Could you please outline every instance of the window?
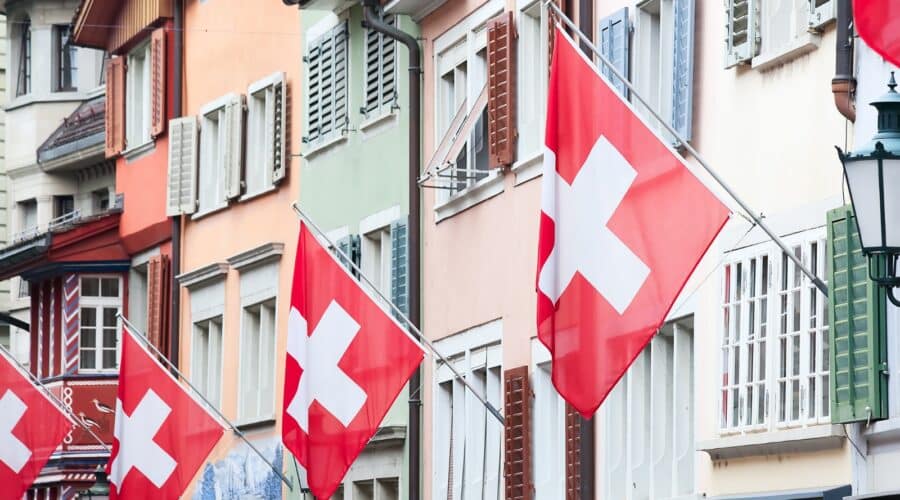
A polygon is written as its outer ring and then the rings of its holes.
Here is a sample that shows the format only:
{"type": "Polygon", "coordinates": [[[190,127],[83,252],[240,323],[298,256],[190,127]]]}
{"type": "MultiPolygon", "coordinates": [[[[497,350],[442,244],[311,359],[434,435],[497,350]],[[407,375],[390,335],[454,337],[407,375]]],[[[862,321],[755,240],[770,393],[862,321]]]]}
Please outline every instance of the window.
{"type": "Polygon", "coordinates": [[[666,324],[636,359],[602,405],[602,436],[598,440],[602,449],[604,463],[603,498],[675,498],[694,494],[694,465],[693,352],[693,318],[686,318],[666,324]]]}
{"type": "Polygon", "coordinates": [[[126,82],[127,107],[126,112],[126,148],[133,149],[151,141],[150,130],[150,92],[151,82],[150,57],[151,47],[150,43],[145,43],[130,52],[127,57],[126,82]]]}
{"type": "Polygon", "coordinates": [[[31,92],[31,74],[32,52],[31,26],[30,19],[27,18],[19,22],[20,24],[18,68],[16,90],[16,96],[20,96],[25,95],[31,92]]]}
{"type": "MultiPolygon", "coordinates": [[[[829,337],[825,298],[803,274],[797,266],[773,244],[758,244],[732,253],[724,266],[722,292],[721,380],[719,425],[722,430],[733,431],[824,423],[829,421],[829,337]]],[[[821,228],[793,235],[788,241],[793,252],[819,276],[825,277],[825,231],[821,228]]]]}
{"type": "Polygon", "coordinates": [[[546,13],[542,6],[542,2],[538,1],[521,10],[518,23],[519,45],[518,83],[519,87],[518,112],[518,158],[526,159],[540,152],[544,145],[543,139],[545,106],[534,105],[545,101],[548,76],[547,63],[546,13]]]}
{"type": "Polygon", "coordinates": [[[347,88],[348,70],[348,39],[347,24],[345,20],[309,44],[305,60],[307,64],[307,83],[308,87],[307,112],[307,135],[304,142],[314,146],[345,134],[348,126],[348,93],[347,88]]]}
{"type": "Polygon", "coordinates": [[[148,323],[148,267],[146,262],[132,266],[129,275],[129,292],[128,297],[129,309],[129,321],[142,332],[146,335],[148,323]]]}
{"type": "Polygon", "coordinates": [[[275,333],[275,300],[270,300],[262,303],[244,307],[243,314],[241,357],[240,401],[239,421],[244,422],[274,418],[275,333]]]}
{"type": "Polygon", "coordinates": [[[542,430],[533,434],[533,466],[535,498],[565,498],[566,488],[566,453],[565,432],[566,404],[552,385],[550,354],[539,341],[535,339],[532,346],[532,359],[536,361],[532,373],[534,397],[533,418],[533,428],[542,430]]]}
{"type": "Polygon", "coordinates": [[[0,346],[8,351],[12,350],[11,349],[11,336],[10,329],[9,325],[0,325],[0,346]]]}
{"type": "MultiPolygon", "coordinates": [[[[636,17],[634,82],[644,99],[648,101],[649,107],[663,117],[686,139],[690,139],[693,77],[693,27],[694,13],[692,0],[651,0],[640,5],[636,17]]],[[[648,122],[664,135],[669,136],[655,119],[648,122]]],[[[649,111],[637,103],[638,108],[649,117],[649,111]]]]}
{"type": "Polygon", "coordinates": [[[79,305],[80,303],[80,370],[85,371],[103,371],[116,370],[118,366],[118,348],[120,333],[120,324],[117,316],[122,308],[122,300],[121,281],[119,277],[83,276],[81,280],[79,305]]]}
{"type": "MultiPolygon", "coordinates": [[[[629,46],[630,30],[628,8],[625,7],[599,21],[599,47],[602,54],[625,78],[629,78],[630,44],[629,46]]],[[[609,66],[600,63],[600,71],[611,83],[616,90],[627,99],[628,92],[624,82],[615,75],[609,66]]]]}
{"type": "Polygon", "coordinates": [[[204,396],[216,407],[220,407],[221,397],[222,359],[222,316],[212,318],[194,323],[193,332],[191,381],[204,396]]]}
{"type": "MultiPolygon", "coordinates": [[[[487,413],[484,407],[452,373],[447,366],[437,363],[435,367],[434,441],[435,475],[433,498],[456,500],[469,496],[488,499],[502,499],[500,487],[502,472],[501,456],[503,427],[487,413]]],[[[484,394],[492,404],[499,408],[502,401],[501,345],[499,340],[500,322],[492,322],[438,341],[440,351],[449,354],[448,359],[479,393],[484,394]]]]}
{"type": "Polygon", "coordinates": [[[225,135],[225,108],[221,107],[202,115],[200,146],[199,189],[198,198],[198,208],[200,213],[207,212],[221,206],[225,203],[225,143],[227,139],[225,135]]]}
{"type": "Polygon", "coordinates": [[[37,228],[37,201],[34,199],[29,199],[18,203],[21,228],[24,231],[30,231],[37,228]]]}
{"type": "Polygon", "coordinates": [[[71,25],[53,26],[53,37],[55,48],[54,52],[55,60],[55,91],[74,91],[77,87],[77,49],[71,41],[72,31],[71,25]]]}
{"type": "MultiPolygon", "coordinates": [[[[366,32],[365,55],[365,103],[361,111],[366,116],[377,116],[391,111],[392,107],[397,105],[396,72],[396,42],[391,38],[370,28],[366,32]]],[[[387,24],[392,26],[396,24],[396,18],[391,15],[385,15],[382,20],[387,24]]]]}
{"type": "Polygon", "coordinates": [[[278,73],[250,86],[248,90],[247,137],[247,158],[245,180],[247,196],[265,191],[285,176],[285,136],[284,119],[286,111],[285,106],[285,78],[283,73],[278,73]]]}
{"type": "Polygon", "coordinates": [[[386,295],[390,294],[391,278],[391,235],[389,226],[362,235],[362,270],[380,292],[386,295]]]}
{"type": "Polygon", "coordinates": [[[96,190],[91,193],[91,199],[92,213],[96,214],[106,212],[110,207],[110,196],[109,189],[105,188],[104,189],[96,190]]]}
{"type": "Polygon", "coordinates": [[[74,202],[74,196],[70,195],[53,196],[54,206],[54,218],[59,218],[74,212],[75,211],[74,202]]]}
{"type": "Polygon", "coordinates": [[[353,492],[352,499],[357,500],[396,500],[400,498],[399,493],[399,478],[383,478],[353,482],[353,492]]]}
{"type": "Polygon", "coordinates": [[[835,0],[775,0],[771,1],[749,0],[729,0],[725,2],[726,12],[726,68],[750,62],[755,69],[767,69],[814,50],[819,44],[814,39],[825,25],[835,18],[835,0]]]}
{"type": "Polygon", "coordinates": [[[30,297],[30,284],[27,280],[19,278],[18,281],[17,294],[18,298],[22,299],[30,297]]]}

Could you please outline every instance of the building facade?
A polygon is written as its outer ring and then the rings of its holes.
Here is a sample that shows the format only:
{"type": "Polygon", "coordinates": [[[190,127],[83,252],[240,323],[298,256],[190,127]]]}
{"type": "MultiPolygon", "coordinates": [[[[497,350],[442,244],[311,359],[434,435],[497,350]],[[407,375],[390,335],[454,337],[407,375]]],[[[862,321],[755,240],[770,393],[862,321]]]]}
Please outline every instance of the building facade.
{"type": "MultiPolygon", "coordinates": [[[[360,2],[334,2],[313,0],[299,3],[303,13],[303,70],[305,77],[303,109],[302,172],[299,206],[336,246],[346,253],[373,283],[376,292],[389,299],[406,313],[407,309],[408,139],[409,135],[408,52],[403,45],[363,25],[364,12],[360,2]]],[[[346,499],[370,498],[391,499],[408,498],[408,461],[407,424],[409,389],[405,389],[399,396],[370,443],[349,470],[335,498],[346,499]]],[[[417,26],[408,16],[380,14],[385,22],[414,36],[418,34],[417,26]]]]}

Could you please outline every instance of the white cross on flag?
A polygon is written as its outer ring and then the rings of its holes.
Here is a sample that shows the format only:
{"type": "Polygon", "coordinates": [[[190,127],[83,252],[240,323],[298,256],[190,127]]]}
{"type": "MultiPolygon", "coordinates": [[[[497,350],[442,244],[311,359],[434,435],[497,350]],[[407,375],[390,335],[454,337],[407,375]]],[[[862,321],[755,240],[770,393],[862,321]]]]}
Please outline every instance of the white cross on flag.
{"type": "Polygon", "coordinates": [[[693,175],[678,155],[639,119],[633,110],[564,34],[557,29],[549,84],[538,258],[538,289],[537,322],[539,338],[552,354],[552,378],[557,391],[584,416],[592,415],[663,322],[683,286],[728,218],[729,210],[693,175]]]}
{"type": "Polygon", "coordinates": [[[421,346],[361,288],[359,284],[317,240],[307,227],[301,223],[295,267],[288,332],[284,403],[283,442],[306,470],[310,490],[318,498],[330,498],[353,462],[377,430],[385,415],[424,356],[421,346]]]}
{"type": "Polygon", "coordinates": [[[222,435],[225,430],[204,405],[195,400],[153,356],[136,334],[125,325],[123,329],[119,384],[113,446],[107,470],[111,487],[110,498],[149,499],[179,498],[222,435]]]}
{"type": "Polygon", "coordinates": [[[7,352],[0,348],[0,493],[3,498],[23,498],[24,493],[33,483],[53,452],[57,449],[72,427],[72,421],[37,387],[18,368],[7,352]]]}

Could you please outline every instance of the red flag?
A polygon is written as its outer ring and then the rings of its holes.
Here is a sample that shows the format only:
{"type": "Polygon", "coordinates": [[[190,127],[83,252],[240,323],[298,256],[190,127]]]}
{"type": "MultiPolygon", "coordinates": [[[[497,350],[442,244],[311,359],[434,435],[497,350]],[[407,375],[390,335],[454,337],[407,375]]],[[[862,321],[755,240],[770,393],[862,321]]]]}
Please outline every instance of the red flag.
{"type": "Polygon", "coordinates": [[[896,66],[900,66],[900,3],[896,0],[853,0],[854,27],[856,31],[866,44],[888,61],[896,66]]]}
{"type": "Polygon", "coordinates": [[[51,455],[59,446],[72,427],[72,423],[59,407],[55,404],[20,371],[13,360],[9,359],[6,352],[0,349],[0,488],[5,498],[22,498],[26,490],[32,485],[51,455]]]}
{"type": "Polygon", "coordinates": [[[584,416],[591,416],[661,325],[684,284],[727,219],[729,210],[687,169],[681,158],[648,128],[563,33],[557,30],[549,84],[539,244],[537,325],[539,338],[552,354],[552,378],[557,391],[584,416]]]}
{"type": "Polygon", "coordinates": [[[359,284],[316,239],[306,226],[301,223],[295,267],[288,332],[284,398],[283,443],[306,469],[310,489],[317,498],[331,498],[350,466],[377,430],[382,420],[424,355],[421,346],[361,288],[359,284]]]}
{"type": "Polygon", "coordinates": [[[153,499],[179,498],[225,431],[205,406],[196,401],[151,354],[136,334],[125,326],[122,334],[120,371],[113,447],[107,470],[111,487],[110,498],[153,499]]]}

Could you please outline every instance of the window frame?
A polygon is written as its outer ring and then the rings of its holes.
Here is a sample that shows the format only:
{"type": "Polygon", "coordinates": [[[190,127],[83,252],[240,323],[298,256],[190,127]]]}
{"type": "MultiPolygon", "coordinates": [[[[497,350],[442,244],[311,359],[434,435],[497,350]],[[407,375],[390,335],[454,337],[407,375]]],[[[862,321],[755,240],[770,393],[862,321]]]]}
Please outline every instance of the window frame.
{"type": "Polygon", "coordinates": [[[78,90],[78,65],[77,61],[78,49],[72,42],[73,28],[72,24],[61,24],[52,26],[54,50],[53,49],[54,89],[55,92],[73,92],[78,90]]]}
{"type": "Polygon", "coordinates": [[[513,167],[529,162],[534,158],[541,155],[544,148],[543,131],[545,126],[546,112],[545,106],[534,106],[533,102],[545,102],[548,90],[549,77],[548,56],[548,11],[543,0],[526,1],[519,0],[517,7],[518,49],[518,61],[531,61],[534,53],[538,53],[538,64],[517,64],[518,96],[517,103],[517,125],[519,132],[517,143],[517,158],[519,159],[513,167]],[[535,40],[531,39],[536,34],[524,28],[532,21],[526,22],[526,18],[537,20],[538,26],[535,40]],[[522,130],[533,131],[531,135],[523,134],[522,130]],[[537,19],[533,14],[537,8],[537,19]]]}
{"type": "Polygon", "coordinates": [[[79,315],[79,338],[78,342],[79,356],[79,364],[78,369],[79,373],[111,373],[118,372],[121,359],[121,346],[122,322],[120,318],[116,317],[116,341],[113,348],[107,347],[103,341],[103,330],[109,327],[103,323],[103,309],[115,307],[118,313],[122,313],[124,305],[124,281],[122,275],[112,274],[83,274],[78,276],[79,284],[79,315]],[[82,323],[84,316],[84,311],[87,307],[96,311],[95,319],[96,323],[93,327],[95,331],[95,347],[86,347],[82,345],[84,327],[82,323]],[[118,292],[116,297],[102,296],[102,284],[104,279],[113,279],[117,281],[118,292]],[[85,279],[97,279],[100,296],[85,296],[83,283],[85,279]],[[115,366],[111,368],[103,367],[103,352],[115,349],[115,366]],[[95,354],[93,367],[85,367],[85,349],[93,350],[95,354]]]}
{"type": "Polygon", "coordinates": [[[126,56],[125,84],[126,90],[126,110],[125,123],[126,149],[125,153],[142,147],[153,142],[151,131],[151,81],[152,63],[151,44],[149,39],[136,46],[126,56]],[[140,85],[135,83],[138,66],[140,66],[140,85]],[[141,60],[140,64],[135,62],[141,60]]]}
{"type": "Polygon", "coordinates": [[[19,97],[27,95],[33,91],[32,84],[32,74],[33,44],[32,24],[29,17],[26,17],[19,21],[18,49],[16,83],[15,96],[19,97]]]}
{"type": "MultiPolygon", "coordinates": [[[[823,402],[821,396],[828,393],[828,370],[823,368],[828,358],[830,328],[827,324],[827,297],[823,297],[807,277],[801,273],[773,242],[765,241],[726,253],[721,273],[718,297],[718,368],[723,377],[717,384],[717,429],[720,436],[753,432],[767,432],[830,423],[830,397],[823,402]],[[768,261],[767,289],[765,293],[766,304],[765,365],[759,365],[760,355],[754,354],[754,365],[765,367],[765,379],[748,383],[747,366],[750,354],[749,343],[751,311],[760,310],[762,306],[750,308],[750,293],[737,290],[738,276],[733,270],[741,263],[742,287],[749,286],[743,276],[751,273],[750,267],[743,264],[765,256],[768,261]],[[782,277],[786,261],[791,275],[799,273],[800,284],[797,290],[801,298],[799,314],[799,330],[784,331],[781,319],[782,298],[795,289],[782,290],[782,277]],[[789,378],[798,380],[798,418],[781,420],[780,382],[789,378]],[[748,422],[745,417],[748,385],[761,385],[764,389],[763,403],[765,407],[762,422],[748,422]],[[788,374],[789,368],[785,365],[786,378],[781,375],[781,340],[787,336],[800,337],[796,374],[788,374]],[[809,336],[811,328],[817,338],[814,354],[819,371],[810,372],[809,336]],[[809,395],[810,379],[817,385],[816,415],[811,415],[806,400],[809,395]],[[739,415],[734,416],[733,392],[725,395],[723,384],[727,373],[729,379],[738,378],[737,382],[726,386],[731,391],[737,390],[739,415]],[[810,327],[809,303],[812,295],[816,296],[817,322],[810,327]],[[734,300],[722,302],[727,293],[731,299],[739,298],[741,306],[736,314],[734,300]],[[737,342],[726,343],[726,331],[737,335],[737,342]],[[726,347],[731,350],[729,360],[723,357],[726,347]],[[736,371],[740,376],[732,377],[736,371]],[[737,369],[734,362],[737,357],[737,369]]],[[[810,264],[813,245],[816,249],[816,274],[824,280],[826,275],[826,226],[818,226],[783,237],[785,244],[793,250],[799,246],[804,264],[810,264]]],[[[752,413],[757,414],[759,401],[751,402],[752,413]]],[[[762,276],[758,270],[756,284],[762,286],[762,276]]],[[[792,299],[788,298],[788,306],[792,311],[792,299]]],[[[756,327],[761,329],[761,322],[754,321],[756,327]]],[[[762,318],[754,312],[754,317],[762,318]]]]}
{"type": "Polygon", "coordinates": [[[191,367],[190,376],[191,382],[206,399],[216,408],[222,409],[224,354],[224,333],[225,323],[223,314],[192,320],[191,347],[191,367]],[[207,336],[206,344],[207,350],[203,353],[204,359],[199,359],[199,337],[204,329],[207,336]],[[210,340],[213,330],[212,325],[215,325],[218,338],[218,352],[215,352],[215,346],[210,340]],[[210,364],[210,354],[215,354],[217,358],[217,367],[211,368],[210,364]],[[201,370],[203,377],[201,381],[201,370]],[[215,387],[211,387],[214,383],[215,387]]]}
{"type": "Polygon", "coordinates": [[[246,159],[243,171],[245,191],[241,199],[247,199],[274,189],[276,185],[274,158],[268,158],[264,143],[271,141],[276,149],[280,150],[281,162],[286,162],[286,141],[287,127],[286,118],[287,84],[284,72],[279,72],[252,83],[247,89],[246,110],[247,114],[245,123],[246,135],[246,159]],[[275,137],[269,137],[267,131],[271,129],[275,133],[275,119],[280,110],[282,126],[279,143],[275,144],[275,137]],[[277,109],[275,90],[276,85],[282,85],[281,110],[277,109]],[[262,180],[258,186],[251,182],[252,176],[260,176],[262,180]],[[265,94],[260,98],[261,93],[265,94]]]}
{"type": "Polygon", "coordinates": [[[275,399],[276,391],[275,383],[277,367],[276,358],[277,328],[277,300],[275,296],[250,304],[243,304],[241,308],[241,347],[239,363],[240,378],[238,384],[237,420],[243,424],[268,421],[274,421],[276,417],[275,399]],[[244,389],[244,384],[249,382],[247,369],[245,364],[251,354],[251,350],[248,344],[249,337],[254,334],[248,324],[248,316],[257,314],[256,344],[257,352],[256,379],[253,387],[260,388],[263,375],[271,377],[270,382],[270,401],[263,401],[262,390],[254,391],[257,396],[255,413],[251,414],[246,413],[246,399],[248,391],[244,389]],[[264,333],[270,336],[267,346],[263,344],[264,311],[268,311],[268,316],[271,320],[270,326],[271,330],[264,333]],[[269,349],[268,356],[264,356],[263,348],[269,349]],[[268,367],[262,366],[261,360],[268,362],[268,367]],[[269,412],[262,407],[268,402],[269,412]]]}
{"type": "Polygon", "coordinates": [[[198,218],[228,206],[227,191],[228,159],[226,155],[226,142],[230,139],[227,135],[227,122],[228,116],[226,108],[236,98],[236,94],[228,94],[203,106],[198,113],[199,127],[197,175],[197,210],[191,218],[198,218]],[[208,175],[213,181],[207,186],[203,183],[208,175]],[[215,134],[210,133],[214,125],[215,134]],[[207,192],[208,188],[212,188],[212,192],[207,192]],[[211,160],[212,155],[216,157],[211,160]]]}

